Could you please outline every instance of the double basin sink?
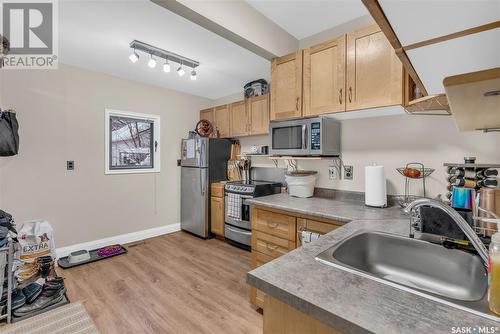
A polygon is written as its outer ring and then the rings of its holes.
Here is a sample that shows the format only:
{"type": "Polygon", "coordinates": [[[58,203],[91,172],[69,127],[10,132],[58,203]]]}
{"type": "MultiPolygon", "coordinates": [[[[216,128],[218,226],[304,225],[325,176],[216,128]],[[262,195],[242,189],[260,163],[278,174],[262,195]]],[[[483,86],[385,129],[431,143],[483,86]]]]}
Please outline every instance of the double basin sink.
{"type": "Polygon", "coordinates": [[[480,257],[462,250],[448,249],[442,246],[425,241],[376,231],[362,231],[352,235],[321,253],[316,257],[318,261],[413,293],[488,317],[495,317],[488,315],[487,292],[487,272],[480,257]]]}

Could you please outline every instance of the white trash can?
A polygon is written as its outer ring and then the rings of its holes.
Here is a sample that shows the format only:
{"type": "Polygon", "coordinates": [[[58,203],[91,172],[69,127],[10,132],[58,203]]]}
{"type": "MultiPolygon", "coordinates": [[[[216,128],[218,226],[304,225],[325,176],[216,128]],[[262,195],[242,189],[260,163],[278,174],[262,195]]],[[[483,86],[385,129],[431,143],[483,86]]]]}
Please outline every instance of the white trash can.
{"type": "Polygon", "coordinates": [[[312,197],[314,193],[314,190],[317,178],[317,171],[297,171],[293,172],[286,173],[285,180],[288,187],[288,191],[289,195],[296,197],[305,198],[312,197]]]}

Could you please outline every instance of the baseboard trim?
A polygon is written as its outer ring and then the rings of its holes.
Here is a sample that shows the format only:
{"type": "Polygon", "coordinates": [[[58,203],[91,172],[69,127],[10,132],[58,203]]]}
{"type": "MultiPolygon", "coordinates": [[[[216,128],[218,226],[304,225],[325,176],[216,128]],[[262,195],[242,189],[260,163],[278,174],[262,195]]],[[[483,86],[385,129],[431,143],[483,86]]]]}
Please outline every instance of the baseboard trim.
{"type": "Polygon", "coordinates": [[[116,244],[124,244],[138,241],[158,236],[175,232],[180,231],[180,222],[175,224],[167,225],[150,229],[134,232],[96,240],[77,244],[59,248],[56,249],[57,258],[68,256],[72,252],[83,249],[88,250],[99,248],[107,245],[116,244]]]}

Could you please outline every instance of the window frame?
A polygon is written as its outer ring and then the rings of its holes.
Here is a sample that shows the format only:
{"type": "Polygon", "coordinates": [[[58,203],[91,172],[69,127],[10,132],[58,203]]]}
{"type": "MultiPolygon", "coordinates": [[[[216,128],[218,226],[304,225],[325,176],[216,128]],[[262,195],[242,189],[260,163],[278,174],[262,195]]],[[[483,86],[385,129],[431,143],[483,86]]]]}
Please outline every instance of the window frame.
{"type": "Polygon", "coordinates": [[[105,133],[104,137],[105,145],[105,174],[131,174],[154,173],[159,173],[161,169],[161,163],[160,154],[161,150],[160,139],[160,115],[139,113],[105,108],[105,133]],[[122,168],[112,169],[110,165],[111,161],[111,138],[110,123],[111,117],[120,117],[141,120],[147,121],[153,123],[153,148],[151,160],[152,160],[152,167],[142,167],[122,168]]]}

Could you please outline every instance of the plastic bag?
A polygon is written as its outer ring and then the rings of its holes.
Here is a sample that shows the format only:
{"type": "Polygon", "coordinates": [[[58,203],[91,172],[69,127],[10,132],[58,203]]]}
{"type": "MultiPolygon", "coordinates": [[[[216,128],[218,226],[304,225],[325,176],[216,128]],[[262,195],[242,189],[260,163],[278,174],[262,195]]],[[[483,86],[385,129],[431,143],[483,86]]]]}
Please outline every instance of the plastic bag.
{"type": "Polygon", "coordinates": [[[36,260],[36,258],[49,255],[55,258],[55,244],[53,236],[53,230],[50,224],[46,221],[31,221],[24,224],[20,230],[18,236],[20,247],[19,259],[24,262],[32,262],[36,260]]]}

